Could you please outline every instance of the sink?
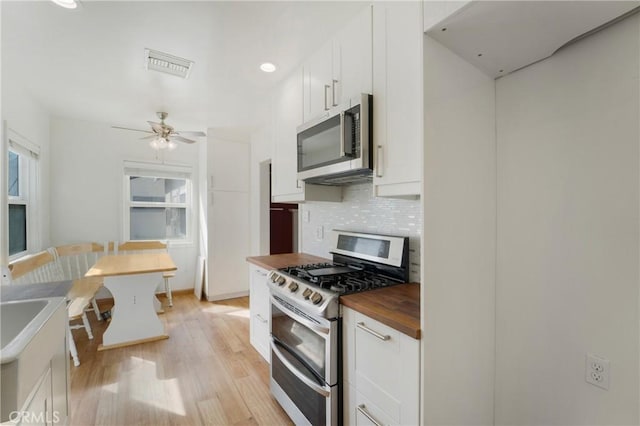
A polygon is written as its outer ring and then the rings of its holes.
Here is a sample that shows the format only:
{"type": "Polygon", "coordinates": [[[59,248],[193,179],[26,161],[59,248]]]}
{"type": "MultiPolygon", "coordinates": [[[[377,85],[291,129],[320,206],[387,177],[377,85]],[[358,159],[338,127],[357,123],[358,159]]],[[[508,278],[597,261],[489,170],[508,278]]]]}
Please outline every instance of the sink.
{"type": "Polygon", "coordinates": [[[0,422],[6,421],[10,413],[21,409],[27,400],[32,390],[44,373],[50,368],[52,360],[58,358],[60,353],[66,355],[65,343],[67,320],[65,297],[6,302],[0,303],[0,422]]]}
{"type": "Polygon", "coordinates": [[[21,347],[28,342],[29,331],[38,325],[39,321],[35,321],[37,317],[51,302],[47,300],[29,300],[31,301],[9,302],[0,304],[0,354],[2,354],[2,363],[8,362],[14,359],[19,352],[21,347]]]}

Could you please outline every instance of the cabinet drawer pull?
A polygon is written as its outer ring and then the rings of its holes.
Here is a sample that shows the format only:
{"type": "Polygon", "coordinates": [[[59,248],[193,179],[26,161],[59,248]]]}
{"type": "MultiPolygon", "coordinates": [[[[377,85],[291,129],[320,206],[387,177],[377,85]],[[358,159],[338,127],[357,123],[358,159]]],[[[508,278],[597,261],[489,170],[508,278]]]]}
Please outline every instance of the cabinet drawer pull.
{"type": "Polygon", "coordinates": [[[261,321],[263,323],[267,323],[267,320],[263,318],[260,314],[257,314],[256,316],[260,322],[261,321]]]}
{"type": "Polygon", "coordinates": [[[383,153],[383,146],[381,145],[377,145],[376,160],[376,172],[375,170],[376,177],[381,178],[383,177],[382,167],[383,163],[382,159],[383,153]]]}
{"type": "Polygon", "coordinates": [[[374,330],[373,330],[365,325],[364,322],[357,322],[357,327],[367,332],[384,341],[387,341],[391,339],[391,336],[387,335],[384,335],[374,330]]]}
{"type": "Polygon", "coordinates": [[[329,98],[328,92],[331,88],[331,86],[329,85],[324,85],[324,110],[327,111],[330,109],[328,101],[328,96],[329,98]]]}
{"type": "Polygon", "coordinates": [[[375,419],[366,409],[365,404],[361,404],[357,406],[357,410],[362,414],[370,421],[375,425],[378,426],[384,426],[380,422],[375,419]]]}

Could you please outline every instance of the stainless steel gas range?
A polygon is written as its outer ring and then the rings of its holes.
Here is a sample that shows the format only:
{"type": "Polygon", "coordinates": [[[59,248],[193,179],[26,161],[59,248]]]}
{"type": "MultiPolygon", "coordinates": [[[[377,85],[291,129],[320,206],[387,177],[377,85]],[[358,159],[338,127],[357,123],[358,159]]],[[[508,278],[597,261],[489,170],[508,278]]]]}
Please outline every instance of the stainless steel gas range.
{"type": "Polygon", "coordinates": [[[408,238],[341,231],[332,231],[331,236],[332,262],[293,266],[270,272],[268,279],[271,297],[271,391],[293,421],[298,425],[342,425],[342,336],[339,296],[408,282],[408,268],[409,245],[408,238]]]}

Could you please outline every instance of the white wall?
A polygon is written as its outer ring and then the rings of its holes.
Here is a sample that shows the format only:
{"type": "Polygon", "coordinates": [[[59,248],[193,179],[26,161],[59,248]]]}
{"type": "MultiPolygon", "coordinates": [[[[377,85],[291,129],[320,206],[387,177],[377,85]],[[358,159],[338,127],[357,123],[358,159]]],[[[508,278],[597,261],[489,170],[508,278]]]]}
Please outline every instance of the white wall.
{"type": "MultiPolygon", "coordinates": [[[[86,241],[106,242],[114,240],[121,241],[126,239],[123,233],[123,160],[146,161],[155,161],[155,151],[150,148],[147,142],[139,139],[139,134],[111,128],[109,124],[61,118],[51,118],[51,172],[50,176],[51,196],[51,244],[56,245],[86,241]]],[[[197,250],[198,224],[194,219],[193,240],[191,244],[171,247],[170,253],[178,268],[176,276],[172,281],[173,290],[193,288],[197,250]]],[[[192,165],[194,176],[194,194],[198,194],[198,147],[180,144],[176,150],[167,153],[164,160],[168,163],[192,165]]],[[[196,202],[194,215],[195,219],[198,206],[196,202]]]]}
{"type": "Polygon", "coordinates": [[[2,79],[2,119],[7,121],[8,127],[25,138],[32,143],[40,147],[39,165],[40,169],[40,186],[39,215],[41,242],[40,247],[34,247],[33,252],[37,251],[50,245],[50,222],[49,218],[50,192],[50,182],[49,178],[51,161],[49,127],[50,119],[47,110],[43,107],[27,92],[11,81],[9,74],[3,72],[2,79]]]}
{"type": "Polygon", "coordinates": [[[410,281],[417,282],[420,278],[420,244],[422,229],[422,203],[418,200],[411,200],[373,197],[372,183],[346,186],[342,189],[343,193],[342,202],[308,202],[299,205],[300,251],[331,259],[329,240],[329,234],[333,229],[360,232],[405,236],[410,237],[410,281]],[[323,228],[321,236],[318,232],[319,227],[323,228]]]}
{"type": "Polygon", "coordinates": [[[424,194],[423,201],[424,212],[422,294],[422,317],[423,423],[429,425],[458,425],[493,424],[495,247],[496,243],[496,160],[495,123],[494,108],[495,96],[494,81],[435,41],[425,36],[424,44],[425,96],[424,194]]]}
{"type": "Polygon", "coordinates": [[[640,182],[639,150],[640,90],[639,82],[640,54],[640,17],[636,15],[569,47],[546,60],[497,81],[498,189],[498,246],[496,336],[496,424],[545,425],[630,425],[639,423],[639,220],[640,182]],[[607,392],[584,381],[586,353],[593,353],[611,360],[611,385],[607,392]]]}

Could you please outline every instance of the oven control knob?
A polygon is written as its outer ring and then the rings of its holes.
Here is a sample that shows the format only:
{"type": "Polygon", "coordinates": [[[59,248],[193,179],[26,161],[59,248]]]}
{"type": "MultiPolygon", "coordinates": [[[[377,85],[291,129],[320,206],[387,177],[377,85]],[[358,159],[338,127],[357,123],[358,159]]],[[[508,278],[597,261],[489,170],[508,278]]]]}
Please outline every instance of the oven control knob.
{"type": "Polygon", "coordinates": [[[311,301],[316,305],[320,303],[322,300],[323,299],[321,294],[316,292],[311,296],[311,301]]]}
{"type": "Polygon", "coordinates": [[[303,291],[302,295],[305,299],[309,299],[309,298],[313,292],[308,288],[307,288],[303,291]]]}
{"type": "Polygon", "coordinates": [[[285,284],[286,280],[283,276],[278,276],[277,280],[275,281],[278,285],[279,286],[283,286],[281,285],[285,284]]]}
{"type": "Polygon", "coordinates": [[[277,279],[280,276],[275,272],[271,274],[270,279],[273,283],[275,283],[277,279]]]}
{"type": "Polygon", "coordinates": [[[291,292],[296,292],[298,289],[298,284],[294,282],[291,282],[288,287],[291,292]]]}

